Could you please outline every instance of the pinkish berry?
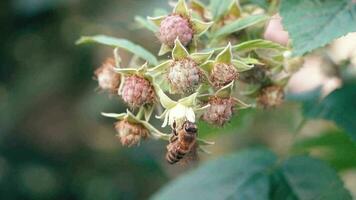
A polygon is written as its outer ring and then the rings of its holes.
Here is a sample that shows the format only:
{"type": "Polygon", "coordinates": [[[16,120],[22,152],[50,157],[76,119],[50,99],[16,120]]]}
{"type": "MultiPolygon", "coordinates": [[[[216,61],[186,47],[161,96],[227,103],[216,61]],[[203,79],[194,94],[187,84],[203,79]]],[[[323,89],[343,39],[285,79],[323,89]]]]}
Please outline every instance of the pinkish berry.
{"type": "Polygon", "coordinates": [[[203,116],[203,120],[211,124],[219,126],[223,126],[225,123],[229,121],[233,113],[235,103],[233,99],[232,98],[228,98],[224,99],[222,98],[214,97],[209,100],[210,107],[208,107],[203,116]]]}
{"type": "Polygon", "coordinates": [[[191,41],[193,37],[194,32],[192,28],[191,29],[191,25],[187,19],[179,15],[170,15],[163,20],[160,25],[159,36],[158,34],[159,39],[162,43],[172,47],[174,46],[175,40],[178,36],[179,41],[185,46],[187,46],[191,41]]]}
{"type": "Polygon", "coordinates": [[[153,87],[149,81],[142,77],[136,75],[132,75],[132,76],[125,77],[124,86],[123,84],[122,91],[122,97],[125,102],[131,107],[134,108],[142,106],[146,104],[148,104],[153,103],[155,95],[153,87]]]}
{"type": "Polygon", "coordinates": [[[195,62],[192,60],[188,59],[184,59],[182,60],[174,61],[169,69],[168,76],[168,81],[169,79],[171,85],[174,92],[181,94],[189,94],[194,92],[198,87],[202,80],[202,73],[195,62]]]}
{"type": "Polygon", "coordinates": [[[115,62],[112,58],[108,58],[94,73],[96,78],[98,82],[99,87],[103,90],[106,90],[112,92],[110,93],[115,93],[117,90],[120,84],[120,74],[117,73],[113,70],[115,66],[115,62]]]}
{"type": "Polygon", "coordinates": [[[278,86],[268,86],[270,87],[263,88],[257,99],[258,104],[264,108],[273,107],[280,105],[283,103],[284,96],[284,92],[282,87],[278,86]]]}
{"type": "Polygon", "coordinates": [[[126,120],[121,120],[123,121],[120,121],[115,124],[115,128],[117,131],[118,135],[117,135],[120,140],[121,144],[125,146],[131,147],[131,146],[139,144],[141,138],[145,139],[147,138],[149,133],[147,129],[140,124],[131,123],[126,120]]]}
{"type": "Polygon", "coordinates": [[[220,88],[227,85],[236,79],[237,79],[238,75],[238,73],[236,69],[232,64],[220,63],[216,63],[213,68],[210,77],[210,79],[212,83],[215,88],[220,88]]]}

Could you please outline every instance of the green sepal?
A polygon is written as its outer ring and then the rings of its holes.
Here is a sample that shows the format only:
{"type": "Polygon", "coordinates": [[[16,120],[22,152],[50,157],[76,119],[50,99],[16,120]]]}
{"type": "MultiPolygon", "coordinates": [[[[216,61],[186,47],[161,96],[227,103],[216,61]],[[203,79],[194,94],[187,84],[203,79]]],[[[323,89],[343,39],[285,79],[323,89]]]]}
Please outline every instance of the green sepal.
{"type": "Polygon", "coordinates": [[[160,102],[165,109],[169,109],[173,107],[178,103],[174,101],[169,98],[160,87],[159,85],[155,84],[154,83],[154,88],[157,95],[160,101],[160,102]]]}
{"type": "Polygon", "coordinates": [[[175,45],[172,51],[172,56],[174,60],[180,60],[188,57],[189,55],[188,51],[185,48],[181,43],[177,37],[175,40],[175,45]]]}
{"type": "Polygon", "coordinates": [[[229,9],[226,15],[228,16],[232,16],[236,18],[240,17],[241,15],[241,8],[238,1],[234,0],[231,2],[231,6],[230,4],[229,9]]]}
{"type": "Polygon", "coordinates": [[[158,55],[161,56],[167,53],[172,51],[172,48],[165,44],[161,44],[160,51],[159,49],[158,55]]]}
{"type": "Polygon", "coordinates": [[[240,110],[241,109],[245,109],[254,107],[255,105],[248,104],[239,99],[235,97],[233,97],[233,99],[236,105],[235,106],[236,108],[240,110]]]}
{"type": "Polygon", "coordinates": [[[121,79],[119,87],[117,91],[118,93],[116,94],[120,95],[123,93],[121,93],[124,85],[125,80],[125,76],[122,76],[120,77],[121,79]]]}
{"type": "Polygon", "coordinates": [[[239,60],[234,59],[233,58],[232,63],[239,73],[240,72],[244,72],[249,70],[253,68],[255,66],[253,65],[249,65],[239,60]]]}
{"type": "Polygon", "coordinates": [[[173,13],[182,15],[186,17],[189,17],[189,11],[187,6],[185,0],[179,0],[175,7],[174,6],[173,13]]]}
{"type": "Polygon", "coordinates": [[[154,110],[154,106],[150,105],[145,105],[144,108],[144,116],[146,121],[150,121],[149,120],[151,117],[154,110]]]}
{"type": "Polygon", "coordinates": [[[196,53],[192,53],[189,57],[198,64],[200,64],[204,63],[213,55],[214,51],[212,50],[213,51],[206,52],[202,53],[204,52],[196,53]]]}
{"type": "Polygon", "coordinates": [[[288,82],[290,78],[290,75],[287,75],[287,76],[280,78],[276,80],[272,80],[272,83],[275,85],[283,87],[286,85],[287,85],[288,82]]]}
{"type": "Polygon", "coordinates": [[[193,28],[193,29],[198,36],[200,36],[206,32],[213,24],[213,22],[204,22],[197,19],[193,19],[191,20],[193,28]]]}
{"type": "Polygon", "coordinates": [[[238,59],[248,65],[265,65],[265,64],[261,62],[257,59],[249,57],[246,58],[240,57],[238,59]]]}
{"type": "Polygon", "coordinates": [[[121,114],[115,113],[107,113],[103,112],[100,114],[106,117],[113,118],[120,120],[124,119],[127,114],[128,113],[119,113],[121,114]]]}
{"type": "Polygon", "coordinates": [[[214,66],[215,61],[210,60],[206,62],[201,65],[200,67],[203,71],[207,73],[207,75],[211,75],[210,74],[214,66]]]}
{"type": "Polygon", "coordinates": [[[208,105],[202,106],[204,107],[199,107],[194,109],[195,114],[198,119],[204,114],[205,110],[211,106],[209,103],[208,105]]]}
{"type": "Polygon", "coordinates": [[[240,92],[240,94],[245,96],[252,97],[256,97],[258,94],[262,86],[259,84],[256,84],[252,85],[248,85],[247,89],[243,91],[240,92]]]}
{"type": "Polygon", "coordinates": [[[231,64],[232,59],[232,55],[231,44],[230,41],[223,51],[218,54],[215,60],[217,62],[222,63],[231,64]]]}
{"type": "Polygon", "coordinates": [[[194,10],[199,14],[201,18],[202,18],[206,17],[203,15],[205,14],[207,9],[205,5],[201,2],[198,0],[191,0],[190,2],[190,6],[192,10],[194,10]]]}
{"type": "Polygon", "coordinates": [[[154,24],[159,27],[161,23],[167,16],[164,16],[150,17],[148,15],[147,20],[152,22],[154,24]]]}
{"type": "Polygon", "coordinates": [[[152,68],[148,69],[148,73],[152,75],[150,76],[156,77],[165,73],[166,73],[167,70],[170,65],[171,65],[172,61],[173,60],[167,60],[152,68]]]}
{"type": "Polygon", "coordinates": [[[187,107],[193,107],[196,103],[196,101],[198,93],[196,93],[198,92],[194,93],[189,96],[183,98],[178,101],[178,102],[187,107]]]}
{"type": "Polygon", "coordinates": [[[215,96],[219,97],[220,98],[228,98],[230,97],[232,92],[233,92],[234,85],[234,81],[232,81],[232,82],[225,86],[219,89],[215,94],[215,96]]]}

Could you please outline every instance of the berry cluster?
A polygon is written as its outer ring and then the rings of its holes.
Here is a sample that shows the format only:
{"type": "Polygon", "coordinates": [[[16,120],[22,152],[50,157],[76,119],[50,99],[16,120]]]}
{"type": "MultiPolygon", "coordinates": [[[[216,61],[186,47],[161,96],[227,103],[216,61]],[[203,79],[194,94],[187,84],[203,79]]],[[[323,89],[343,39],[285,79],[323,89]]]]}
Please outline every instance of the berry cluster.
{"type": "MultiPolygon", "coordinates": [[[[194,154],[194,150],[203,150],[203,145],[212,144],[197,137],[198,130],[197,121],[202,120],[214,126],[224,126],[239,109],[259,107],[266,108],[278,106],[283,102],[284,94],[284,88],[291,74],[283,67],[288,64],[289,57],[285,55],[286,48],[272,42],[260,39],[246,40],[250,35],[248,29],[237,35],[231,30],[231,24],[238,20],[242,21],[253,15],[253,10],[245,11],[236,1],[216,17],[207,7],[197,1],[192,1],[188,6],[184,0],[179,0],[170,14],[166,16],[148,17],[147,26],[154,31],[162,45],[158,55],[164,55],[170,52],[169,59],[161,60],[157,65],[147,62],[139,67],[122,67],[116,49],[114,52],[115,60],[109,59],[99,68],[94,72],[100,88],[114,94],[118,94],[129,107],[126,113],[117,114],[113,113],[103,113],[103,115],[117,119],[115,126],[121,143],[125,146],[132,146],[140,143],[141,139],[154,138],[169,140],[167,158],[170,163],[178,162],[186,154],[194,154]],[[165,109],[162,113],[157,113],[157,118],[163,120],[163,127],[169,125],[172,130],[169,134],[160,131],[150,123],[152,113],[160,107],[165,109]],[[233,46],[231,42],[238,43],[233,46]]],[[[249,27],[254,32],[263,31],[263,26],[249,27]]]]}

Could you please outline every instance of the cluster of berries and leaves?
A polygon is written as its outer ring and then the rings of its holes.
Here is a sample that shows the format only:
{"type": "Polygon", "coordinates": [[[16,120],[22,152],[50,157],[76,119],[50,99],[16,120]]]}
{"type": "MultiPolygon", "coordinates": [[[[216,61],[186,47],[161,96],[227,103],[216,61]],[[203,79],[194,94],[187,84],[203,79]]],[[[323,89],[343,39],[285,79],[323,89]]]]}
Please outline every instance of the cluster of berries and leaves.
{"type": "MultiPolygon", "coordinates": [[[[260,38],[264,30],[264,26],[269,18],[267,12],[259,8],[241,7],[237,0],[228,5],[222,5],[218,8],[207,6],[196,0],[188,1],[180,0],[175,4],[172,12],[166,15],[145,18],[137,17],[137,22],[144,27],[153,32],[161,43],[161,47],[158,53],[160,60],[144,48],[127,40],[100,35],[89,37],[82,37],[77,43],[96,42],[114,47],[114,59],[109,59],[94,72],[100,88],[120,97],[128,107],[127,112],[119,114],[103,112],[103,116],[112,117],[118,120],[115,124],[117,135],[122,144],[126,146],[138,145],[142,140],[151,138],[169,140],[178,128],[188,121],[192,123],[202,120],[214,126],[221,127],[228,123],[233,115],[238,115],[239,109],[264,108],[274,107],[283,103],[284,93],[284,88],[290,76],[300,64],[300,59],[290,58],[287,48],[275,43],[260,38]],[[126,67],[122,66],[118,50],[126,50],[134,54],[130,66],[126,67]],[[172,129],[172,133],[164,133],[150,123],[153,118],[163,119],[163,127],[168,126],[172,129]]],[[[213,143],[197,138],[195,148],[202,150],[204,145],[213,143]]]]}

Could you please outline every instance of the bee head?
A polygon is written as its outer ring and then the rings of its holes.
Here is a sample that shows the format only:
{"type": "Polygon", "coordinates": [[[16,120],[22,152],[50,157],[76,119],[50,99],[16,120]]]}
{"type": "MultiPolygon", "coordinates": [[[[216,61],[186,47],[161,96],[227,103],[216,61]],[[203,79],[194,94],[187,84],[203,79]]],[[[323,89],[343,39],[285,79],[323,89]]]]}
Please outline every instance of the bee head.
{"type": "Polygon", "coordinates": [[[184,122],[183,127],[186,132],[189,133],[195,134],[197,131],[197,125],[194,123],[189,121],[185,121],[187,122],[184,122]]]}

